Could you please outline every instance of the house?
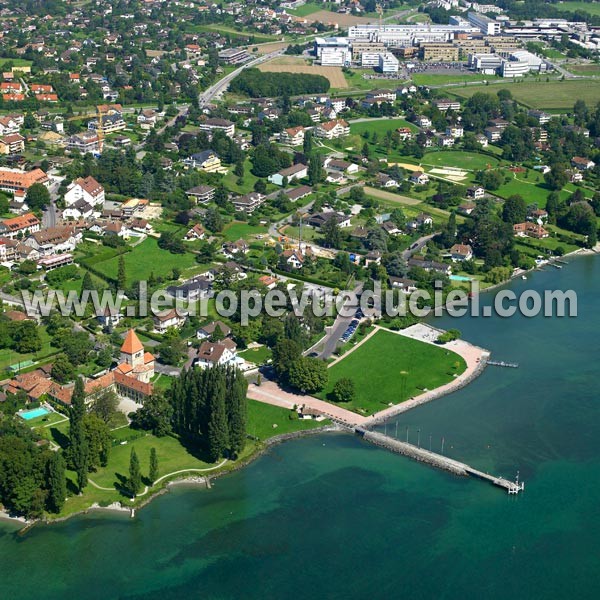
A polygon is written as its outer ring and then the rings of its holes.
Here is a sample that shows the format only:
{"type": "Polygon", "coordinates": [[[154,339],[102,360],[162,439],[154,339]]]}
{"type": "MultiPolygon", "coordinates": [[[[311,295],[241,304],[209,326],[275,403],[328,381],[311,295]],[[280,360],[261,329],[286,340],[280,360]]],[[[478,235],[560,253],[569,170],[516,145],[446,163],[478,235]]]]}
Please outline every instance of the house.
{"type": "Polygon", "coordinates": [[[75,233],[74,228],[62,226],[48,228],[32,233],[25,239],[24,244],[38,251],[41,256],[47,256],[61,253],[74,251],[78,243],[82,238],[82,233],[75,233]]]}
{"type": "Polygon", "coordinates": [[[583,175],[580,171],[572,170],[567,170],[566,173],[569,178],[570,183],[579,183],[583,181],[583,175]]]}
{"type": "Polygon", "coordinates": [[[533,109],[528,111],[527,115],[533,118],[541,125],[548,123],[552,117],[551,115],[542,111],[533,109]]]}
{"type": "Polygon", "coordinates": [[[379,250],[372,250],[365,255],[365,266],[369,267],[368,266],[373,263],[379,265],[381,264],[382,254],[379,250]]]}
{"type": "Polygon", "coordinates": [[[20,126],[17,120],[9,116],[2,116],[0,119],[0,134],[1,136],[19,133],[19,128],[20,126]]]}
{"type": "Polygon", "coordinates": [[[438,140],[438,145],[442,147],[453,147],[455,143],[455,138],[454,138],[450,136],[443,135],[439,135],[438,140]]]}
{"type": "Polygon", "coordinates": [[[549,216],[547,211],[543,209],[534,209],[529,212],[527,219],[531,221],[538,222],[536,223],[541,224],[547,221],[549,216]]]}
{"type": "Polygon", "coordinates": [[[435,261],[429,260],[424,257],[416,255],[410,258],[407,262],[409,268],[421,268],[427,271],[434,271],[440,274],[448,276],[452,274],[452,268],[449,264],[442,263],[435,261]]]}
{"type": "Polygon", "coordinates": [[[580,170],[588,170],[592,169],[596,166],[594,162],[589,159],[577,156],[576,156],[571,159],[571,165],[576,168],[580,170]]]}
{"type": "Polygon", "coordinates": [[[415,280],[393,276],[389,276],[388,279],[391,288],[399,290],[406,294],[409,294],[417,291],[417,283],[415,280]]]}
{"type": "Polygon", "coordinates": [[[328,174],[325,181],[336,185],[340,185],[344,184],[348,181],[344,174],[339,172],[331,172],[333,173],[328,173],[328,174]]]}
{"type": "Polygon", "coordinates": [[[137,118],[137,122],[141,128],[147,130],[152,129],[156,125],[158,118],[158,113],[151,109],[147,109],[141,111],[137,118]]]}
{"type": "Polygon", "coordinates": [[[100,141],[97,133],[93,131],[90,131],[70,136],[65,139],[65,146],[68,151],[78,151],[82,154],[90,153],[91,154],[98,154],[100,151],[100,141]]]}
{"type": "Polygon", "coordinates": [[[396,226],[392,221],[387,221],[381,224],[381,228],[389,235],[398,235],[403,233],[401,229],[396,226]]]}
{"type": "Polygon", "coordinates": [[[396,131],[398,134],[400,140],[403,141],[408,141],[412,140],[413,136],[413,133],[411,129],[407,127],[401,127],[396,129],[396,131]]]}
{"type": "Polygon", "coordinates": [[[228,365],[236,363],[237,359],[237,347],[234,341],[228,338],[218,342],[205,341],[201,344],[198,350],[196,357],[194,361],[194,365],[202,369],[220,365],[228,365]]]}
{"type": "Polygon", "coordinates": [[[105,192],[104,187],[100,184],[92,177],[90,176],[83,178],[79,178],[70,184],[64,196],[65,204],[68,207],[82,200],[92,207],[102,206],[105,201],[105,192]]]}
{"type": "Polygon", "coordinates": [[[301,145],[304,143],[305,133],[305,128],[302,126],[298,126],[285,129],[281,134],[280,139],[281,143],[293,146],[297,145],[301,145]]]}
{"type": "Polygon", "coordinates": [[[549,237],[549,232],[542,226],[536,223],[531,222],[527,222],[519,223],[514,225],[513,228],[514,235],[518,237],[531,237],[537,239],[541,239],[549,237]]]}
{"type": "Polygon", "coordinates": [[[432,126],[432,122],[430,118],[426,116],[422,115],[418,116],[415,122],[421,128],[427,128],[432,126]]]}
{"type": "Polygon", "coordinates": [[[182,327],[186,320],[187,314],[175,308],[173,309],[169,309],[158,313],[153,317],[154,327],[154,331],[161,334],[165,333],[170,328],[178,328],[182,327]]]}
{"type": "Polygon", "coordinates": [[[200,129],[204,131],[211,132],[218,130],[223,131],[228,138],[233,138],[235,133],[235,124],[231,121],[225,119],[215,118],[209,118],[204,121],[200,123],[200,129]]]}
{"type": "Polygon", "coordinates": [[[457,139],[463,137],[464,133],[464,130],[462,126],[457,125],[453,125],[451,126],[447,126],[445,130],[445,135],[457,139]]]}
{"type": "Polygon", "coordinates": [[[471,215],[474,210],[476,206],[475,203],[470,202],[466,202],[459,205],[458,210],[459,213],[465,215],[471,215]]]}
{"type": "Polygon", "coordinates": [[[351,224],[351,219],[349,216],[341,214],[334,212],[322,212],[311,215],[308,220],[308,225],[318,228],[322,227],[325,223],[334,218],[337,222],[339,227],[349,227],[351,224]]]}
{"type": "Polygon", "coordinates": [[[206,235],[206,230],[200,224],[196,224],[185,234],[185,240],[203,240],[206,235]]]}
{"type": "Polygon", "coordinates": [[[294,202],[307,196],[311,194],[313,190],[309,185],[303,185],[293,189],[287,190],[284,193],[290,201],[294,202]]]}
{"type": "Polygon", "coordinates": [[[357,164],[342,160],[333,158],[328,156],[323,163],[324,168],[350,174],[355,173],[359,171],[359,167],[357,164]]]}
{"type": "Polygon", "coordinates": [[[439,111],[444,112],[449,110],[456,111],[460,111],[460,102],[455,100],[447,99],[440,99],[438,100],[434,100],[433,103],[439,111]]]}
{"type": "Polygon", "coordinates": [[[221,164],[221,161],[217,154],[212,150],[206,150],[192,155],[183,161],[184,166],[187,168],[198,168],[210,173],[217,172],[223,172],[223,168],[221,164]]]}
{"type": "Polygon", "coordinates": [[[48,187],[50,183],[50,179],[45,172],[38,168],[28,172],[15,169],[0,167],[0,190],[14,194],[17,192],[25,192],[34,184],[39,183],[48,187]]]}
{"type": "Polygon", "coordinates": [[[300,269],[304,264],[307,258],[312,256],[312,252],[308,248],[303,252],[296,249],[289,249],[284,251],[281,256],[287,265],[294,269],[300,269]]]}
{"type": "Polygon", "coordinates": [[[429,183],[429,176],[422,171],[417,170],[412,172],[409,178],[410,182],[417,185],[424,185],[429,183]]]}
{"type": "Polygon", "coordinates": [[[483,198],[485,195],[485,189],[481,186],[474,186],[467,188],[466,194],[467,198],[475,199],[475,200],[483,198]]]}
{"type": "Polygon", "coordinates": [[[232,203],[236,211],[245,212],[250,214],[264,203],[266,199],[262,194],[256,192],[252,192],[233,199],[232,203]]]}
{"type": "Polygon", "coordinates": [[[211,186],[205,185],[199,185],[187,190],[186,193],[189,199],[196,202],[198,204],[207,204],[214,199],[215,188],[211,186]]]}
{"type": "Polygon", "coordinates": [[[316,126],[315,131],[316,136],[327,139],[333,139],[345,136],[350,133],[350,128],[348,123],[344,120],[334,120],[323,123],[316,126]]]}
{"type": "Polygon", "coordinates": [[[237,241],[224,243],[222,247],[223,253],[226,257],[231,258],[237,254],[247,254],[249,251],[249,246],[247,242],[243,239],[238,239],[237,241]]]}
{"type": "Polygon", "coordinates": [[[27,213],[20,216],[7,219],[0,221],[0,236],[12,239],[34,233],[40,231],[40,222],[36,216],[32,213],[27,213]]]}
{"type": "Polygon", "coordinates": [[[283,186],[285,182],[289,182],[307,177],[308,173],[308,168],[305,164],[298,163],[269,176],[268,181],[276,185],[283,186]]]}
{"type": "Polygon", "coordinates": [[[0,154],[10,155],[19,154],[25,151],[25,138],[16,132],[15,134],[11,134],[0,137],[0,154]]]}
{"type": "Polygon", "coordinates": [[[166,290],[169,295],[177,299],[182,299],[188,301],[195,301],[199,299],[208,298],[212,296],[212,283],[205,275],[199,275],[179,285],[168,286],[166,290]]]}
{"type": "Polygon", "coordinates": [[[100,311],[97,315],[97,319],[101,327],[104,329],[111,331],[118,325],[123,315],[115,308],[107,306],[104,311],[100,311]]]}
{"type": "Polygon", "coordinates": [[[489,143],[488,139],[485,135],[481,134],[476,134],[475,138],[477,142],[478,143],[484,148],[488,147],[489,143]]]}
{"type": "Polygon", "coordinates": [[[388,188],[397,187],[399,183],[395,179],[384,173],[378,173],[376,177],[376,181],[377,185],[384,188],[388,188]]]}
{"type": "Polygon", "coordinates": [[[226,338],[230,336],[232,332],[230,328],[226,324],[219,320],[216,320],[201,327],[197,331],[197,339],[207,339],[214,335],[215,329],[219,329],[221,333],[219,335],[220,338],[226,338]]]}
{"type": "Polygon", "coordinates": [[[471,245],[455,244],[450,248],[450,252],[452,261],[457,262],[471,260],[473,257],[473,253],[471,245]]]}
{"type": "Polygon", "coordinates": [[[372,100],[377,100],[383,102],[394,103],[397,98],[397,92],[387,89],[379,89],[368,92],[366,95],[366,98],[372,100]]]}
{"type": "Polygon", "coordinates": [[[495,127],[485,127],[484,133],[488,141],[492,143],[499,141],[501,139],[503,131],[501,128],[495,127]]]}
{"type": "Polygon", "coordinates": [[[278,280],[276,278],[269,275],[264,275],[260,277],[259,277],[258,281],[268,289],[271,290],[275,288],[278,280]]]}
{"type": "Polygon", "coordinates": [[[429,227],[433,225],[433,220],[431,216],[425,213],[421,213],[413,219],[407,222],[407,227],[414,230],[418,229],[421,227],[429,227]]]}

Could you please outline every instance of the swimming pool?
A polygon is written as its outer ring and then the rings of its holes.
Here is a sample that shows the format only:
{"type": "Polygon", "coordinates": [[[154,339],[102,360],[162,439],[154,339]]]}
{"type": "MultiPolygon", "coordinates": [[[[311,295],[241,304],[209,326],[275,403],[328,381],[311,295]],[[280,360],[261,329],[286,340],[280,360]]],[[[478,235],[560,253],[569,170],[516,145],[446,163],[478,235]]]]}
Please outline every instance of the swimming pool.
{"type": "Polygon", "coordinates": [[[460,281],[467,282],[472,281],[472,279],[468,277],[464,276],[456,275],[451,275],[450,274],[449,279],[455,281],[460,281]]]}
{"type": "Polygon", "coordinates": [[[31,420],[45,415],[50,413],[50,411],[44,407],[40,407],[35,409],[30,410],[19,413],[19,416],[25,420],[31,420]]]}

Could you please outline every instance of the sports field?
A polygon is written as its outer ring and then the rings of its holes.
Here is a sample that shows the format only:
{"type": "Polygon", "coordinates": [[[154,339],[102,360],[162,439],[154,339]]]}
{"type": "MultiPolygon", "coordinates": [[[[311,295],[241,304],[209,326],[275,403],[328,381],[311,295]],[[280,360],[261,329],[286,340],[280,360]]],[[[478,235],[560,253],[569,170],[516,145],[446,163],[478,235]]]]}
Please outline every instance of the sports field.
{"type": "Polygon", "coordinates": [[[593,15],[600,15],[600,3],[597,1],[591,2],[573,1],[560,2],[562,3],[553,4],[553,8],[564,11],[584,11],[589,13],[593,15]]]}
{"type": "Polygon", "coordinates": [[[316,65],[311,65],[304,59],[297,57],[285,56],[261,65],[258,67],[261,72],[268,72],[303,73],[317,75],[322,75],[328,79],[332,88],[342,89],[349,87],[340,67],[324,67],[316,65]]]}
{"type": "Polygon", "coordinates": [[[407,127],[411,129],[411,131],[417,132],[418,128],[414,125],[403,119],[379,119],[375,120],[368,120],[354,123],[350,123],[350,128],[351,134],[356,134],[360,135],[366,131],[370,133],[376,132],[379,135],[385,134],[389,130],[393,131],[398,128],[403,127],[407,127]]]}
{"type": "Polygon", "coordinates": [[[537,82],[533,81],[513,82],[507,82],[506,85],[457,87],[452,89],[452,93],[458,96],[469,97],[476,93],[494,94],[500,89],[504,88],[510,91],[514,99],[527,106],[539,109],[557,109],[566,110],[571,109],[577,99],[583,100],[590,106],[595,106],[600,98],[600,81],[586,80],[567,80],[565,81],[537,82]]]}

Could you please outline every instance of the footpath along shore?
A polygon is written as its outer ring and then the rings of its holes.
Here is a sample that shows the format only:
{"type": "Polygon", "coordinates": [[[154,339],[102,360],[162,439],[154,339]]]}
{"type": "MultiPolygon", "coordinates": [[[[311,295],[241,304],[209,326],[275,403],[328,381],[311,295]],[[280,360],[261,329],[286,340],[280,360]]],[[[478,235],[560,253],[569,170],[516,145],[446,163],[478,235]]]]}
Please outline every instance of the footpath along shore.
{"type": "MultiPolygon", "coordinates": [[[[283,390],[277,383],[270,381],[263,383],[259,386],[251,385],[248,390],[248,397],[254,400],[289,409],[302,405],[319,412],[325,416],[352,428],[359,426],[364,427],[372,426],[395,415],[399,414],[458,390],[466,385],[482,372],[490,355],[489,351],[478,347],[463,340],[455,340],[440,347],[454,352],[463,358],[466,364],[465,371],[446,384],[432,390],[426,390],[421,394],[366,417],[344,408],[308,395],[298,394],[283,390]]],[[[420,323],[399,331],[392,331],[378,326],[363,342],[377,331],[382,330],[437,346],[434,342],[443,331],[430,325],[420,323]]]]}

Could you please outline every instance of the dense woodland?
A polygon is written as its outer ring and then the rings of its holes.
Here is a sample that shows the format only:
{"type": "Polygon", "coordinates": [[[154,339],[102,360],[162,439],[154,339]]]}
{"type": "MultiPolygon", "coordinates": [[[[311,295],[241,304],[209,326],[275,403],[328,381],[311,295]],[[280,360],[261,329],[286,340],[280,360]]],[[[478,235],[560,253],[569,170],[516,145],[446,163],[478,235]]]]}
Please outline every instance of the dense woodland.
{"type": "Polygon", "coordinates": [[[279,73],[263,72],[253,68],[246,69],[237,77],[233,81],[230,86],[231,92],[245,94],[252,97],[274,97],[288,95],[297,95],[328,92],[330,85],[329,81],[325,76],[299,73],[279,73]]]}

